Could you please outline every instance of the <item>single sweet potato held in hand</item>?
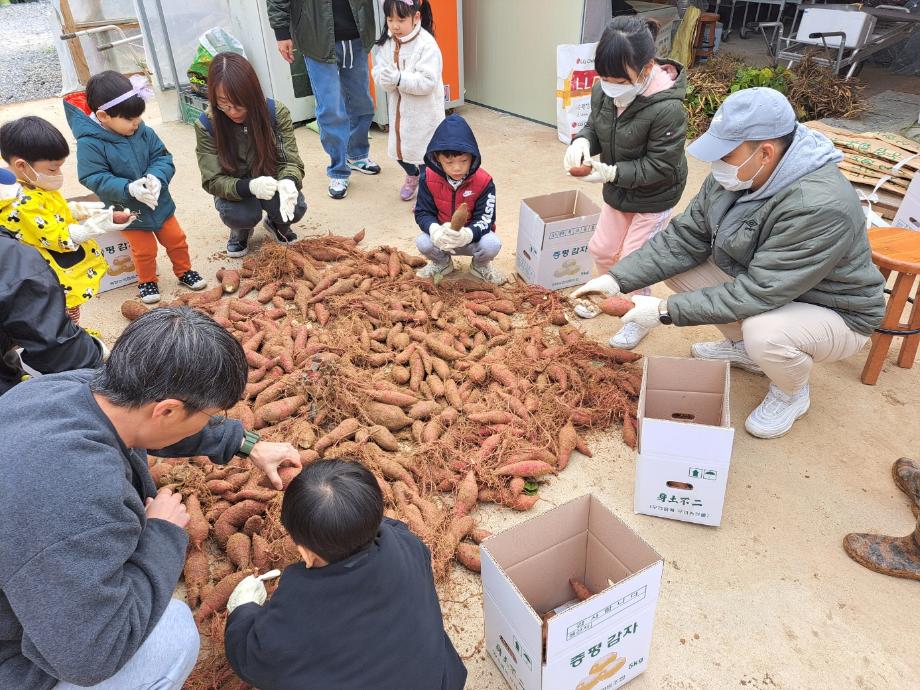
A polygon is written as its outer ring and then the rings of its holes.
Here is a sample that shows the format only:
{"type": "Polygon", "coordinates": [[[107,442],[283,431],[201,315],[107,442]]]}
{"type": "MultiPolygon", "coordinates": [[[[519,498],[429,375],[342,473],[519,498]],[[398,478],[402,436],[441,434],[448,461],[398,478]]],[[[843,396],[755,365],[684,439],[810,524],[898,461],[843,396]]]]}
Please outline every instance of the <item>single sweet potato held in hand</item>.
{"type": "Polygon", "coordinates": [[[114,224],[121,225],[127,223],[132,219],[132,215],[127,211],[113,211],[112,216],[112,220],[114,224]]]}
{"type": "Polygon", "coordinates": [[[621,317],[635,307],[634,303],[628,298],[618,296],[614,296],[606,299],[599,305],[604,314],[621,317]]]}
{"type": "Polygon", "coordinates": [[[469,220],[470,215],[467,203],[464,202],[456,209],[452,216],[450,223],[451,228],[458,231],[466,225],[469,220]]]}
{"type": "Polygon", "coordinates": [[[569,174],[574,177],[584,177],[591,173],[592,169],[592,165],[583,165],[581,166],[576,166],[569,169],[569,174]]]}

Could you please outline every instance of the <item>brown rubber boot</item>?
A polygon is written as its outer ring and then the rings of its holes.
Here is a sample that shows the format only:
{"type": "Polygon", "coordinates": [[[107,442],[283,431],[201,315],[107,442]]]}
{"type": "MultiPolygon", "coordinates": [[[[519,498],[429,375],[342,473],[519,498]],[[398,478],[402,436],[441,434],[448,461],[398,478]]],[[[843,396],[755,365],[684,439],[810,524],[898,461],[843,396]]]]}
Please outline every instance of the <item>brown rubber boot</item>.
{"type": "Polygon", "coordinates": [[[919,519],[913,534],[899,538],[870,534],[849,534],[844,538],[843,545],[847,554],[859,564],[871,570],[885,575],[920,580],[920,521],[919,519]]]}
{"type": "Polygon", "coordinates": [[[894,481],[898,488],[908,496],[912,501],[911,508],[915,518],[920,519],[920,463],[906,457],[902,457],[895,462],[892,467],[892,473],[894,481]]]}

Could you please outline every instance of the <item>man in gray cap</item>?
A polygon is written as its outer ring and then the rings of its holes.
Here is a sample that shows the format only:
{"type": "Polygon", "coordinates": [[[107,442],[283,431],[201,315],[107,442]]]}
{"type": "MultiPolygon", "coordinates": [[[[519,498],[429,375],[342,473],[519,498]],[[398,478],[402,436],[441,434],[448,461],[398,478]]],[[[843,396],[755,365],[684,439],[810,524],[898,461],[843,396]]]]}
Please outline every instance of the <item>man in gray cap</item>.
{"type": "Polygon", "coordinates": [[[726,339],[692,345],[693,357],[726,361],[745,370],[768,375],[771,384],[764,400],[745,421],[748,432],[763,439],[781,436],[810,408],[809,379],[813,363],[835,361],[859,352],[879,325],[885,309],[883,278],[872,262],[862,209],[853,189],[836,167],[842,156],[825,136],[798,124],[792,108],[783,94],[768,88],[751,88],[731,94],[717,111],[708,131],[687,148],[692,156],[711,164],[711,172],[683,215],[672,219],[668,227],[605,274],[588,282],[571,295],[628,293],[663,281],[676,293],[664,300],[634,295],[635,306],[622,320],[639,325],[646,333],[660,324],[687,326],[714,324],[726,339]]]}

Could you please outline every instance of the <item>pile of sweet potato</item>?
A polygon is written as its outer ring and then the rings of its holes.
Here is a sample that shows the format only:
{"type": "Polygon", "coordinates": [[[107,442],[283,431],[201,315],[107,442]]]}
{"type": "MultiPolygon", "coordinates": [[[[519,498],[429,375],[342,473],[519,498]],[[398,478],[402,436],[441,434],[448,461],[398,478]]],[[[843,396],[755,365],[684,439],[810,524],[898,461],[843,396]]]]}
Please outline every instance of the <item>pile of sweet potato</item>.
{"type": "MultiPolygon", "coordinates": [[[[269,245],[234,269],[221,269],[214,289],[183,295],[180,301],[210,314],[242,343],[251,370],[243,399],[227,413],[270,440],[289,441],[299,448],[302,461],[339,457],[363,462],[378,478],[389,515],[404,521],[430,546],[437,580],[445,581],[454,560],[477,572],[479,568],[478,544],[487,534],[475,526],[476,506],[487,501],[526,511],[538,501],[537,485],[566,468],[575,451],[590,455],[583,430],[621,424],[625,443],[635,446],[635,406],[642,375],[633,365],[636,354],[596,344],[565,322],[566,301],[557,294],[519,283],[498,287],[461,278],[436,285],[413,275],[423,261],[392,248],[360,249],[363,232],[351,239],[327,235],[286,246],[269,245]]],[[[283,567],[298,557],[278,521],[281,497],[248,462],[236,460],[225,468],[194,459],[161,461],[151,467],[158,484],[182,490],[196,511],[185,580],[188,598],[204,631],[217,620],[234,585],[252,569],[283,567]]],[[[121,310],[129,320],[144,312],[142,305],[129,301],[121,310]]]]}

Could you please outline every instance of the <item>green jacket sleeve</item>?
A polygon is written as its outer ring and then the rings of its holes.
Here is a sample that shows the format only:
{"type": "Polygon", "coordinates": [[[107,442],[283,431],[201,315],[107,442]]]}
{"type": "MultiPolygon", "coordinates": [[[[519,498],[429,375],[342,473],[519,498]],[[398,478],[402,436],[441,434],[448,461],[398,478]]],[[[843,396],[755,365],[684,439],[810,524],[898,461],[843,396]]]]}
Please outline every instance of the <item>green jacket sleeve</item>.
{"type": "Polygon", "coordinates": [[[301,188],[305,170],[297,147],[292,119],[289,110],[282,104],[276,101],[276,131],[278,155],[278,165],[277,180],[288,178],[295,182],[297,187],[301,188]]]}
{"type": "Polygon", "coordinates": [[[770,237],[758,248],[746,270],[730,282],[696,291],[673,295],[668,298],[668,310],[675,324],[682,326],[728,323],[751,317],[783,306],[795,300],[816,286],[830,274],[853,243],[846,238],[853,224],[844,209],[826,205],[811,207],[803,204],[773,222],[770,237]]]}
{"type": "Polygon", "coordinates": [[[705,181],[700,191],[681,215],[672,219],[667,227],[648,241],[640,248],[617,262],[610,272],[624,293],[644,288],[684,272],[704,262],[711,254],[712,235],[705,218],[704,205],[705,198],[717,185],[710,175],[705,181]]]}
{"type": "Polygon", "coordinates": [[[578,138],[584,138],[588,140],[592,156],[596,155],[601,152],[601,145],[595,127],[595,118],[599,116],[599,111],[602,99],[599,82],[596,82],[593,88],[591,98],[591,111],[586,125],[573,137],[573,141],[578,138]]]}
{"type": "Polygon", "coordinates": [[[617,173],[614,185],[622,188],[652,187],[675,178],[684,154],[687,118],[683,103],[670,100],[654,119],[649,130],[648,141],[645,155],[635,160],[625,160],[617,163],[617,173]]]}
{"type": "Polygon", "coordinates": [[[290,4],[291,0],[267,0],[267,12],[270,26],[274,30],[276,38],[278,41],[291,39],[290,12],[290,4]]]}
{"type": "Polygon", "coordinates": [[[208,133],[200,122],[196,121],[195,125],[196,139],[196,153],[204,190],[213,196],[231,201],[239,201],[243,199],[237,191],[237,183],[239,178],[224,173],[220,165],[214,138],[208,133]]]}

